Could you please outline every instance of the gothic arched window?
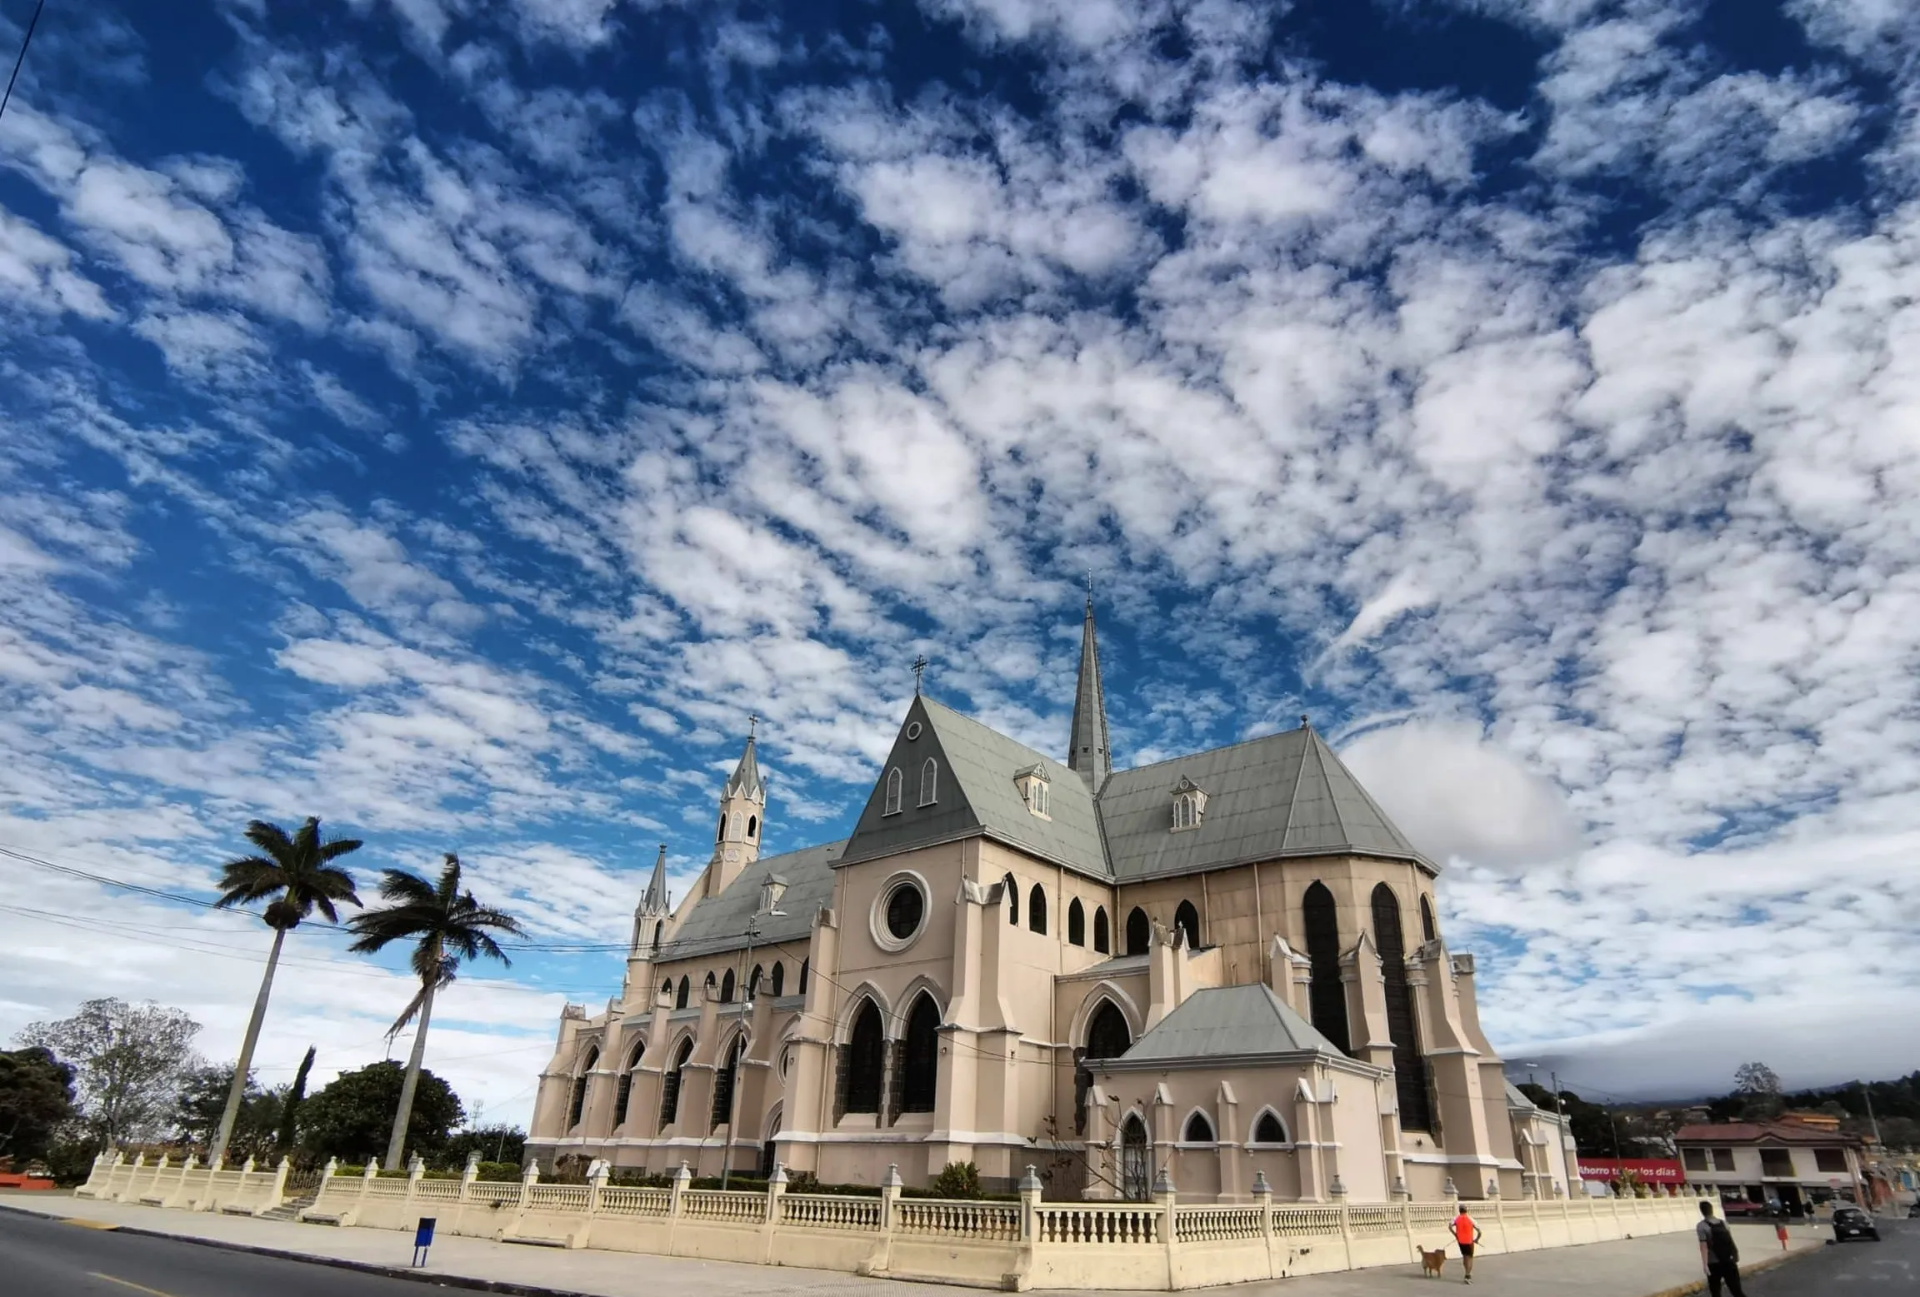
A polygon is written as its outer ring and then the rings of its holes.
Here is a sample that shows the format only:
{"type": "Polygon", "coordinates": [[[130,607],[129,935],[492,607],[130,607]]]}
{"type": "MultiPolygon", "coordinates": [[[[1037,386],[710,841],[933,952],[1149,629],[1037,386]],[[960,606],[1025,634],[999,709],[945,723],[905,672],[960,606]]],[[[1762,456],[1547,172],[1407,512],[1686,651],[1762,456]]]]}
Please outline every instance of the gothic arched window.
{"type": "Polygon", "coordinates": [[[722,1003],[729,1003],[733,1001],[736,988],[735,975],[733,969],[728,969],[721,983],[720,990],[720,999],[722,1003]]]}
{"type": "Polygon", "coordinates": [[[673,1063],[663,1081],[659,1126],[662,1132],[677,1120],[677,1109],[683,1070],[691,1056],[694,1044],[690,1038],[683,1041],[676,1052],[673,1063]]]}
{"type": "Polygon", "coordinates": [[[1046,895],[1041,885],[1036,883],[1029,892],[1028,905],[1029,912],[1028,925],[1031,931],[1044,935],[1047,931],[1047,923],[1048,917],[1046,895]]]}
{"type": "Polygon", "coordinates": [[[1199,916],[1196,909],[1190,901],[1183,900],[1177,908],[1174,921],[1175,927],[1185,932],[1187,949],[1199,949],[1201,945],[1199,916]]]}
{"type": "Polygon", "coordinates": [[[856,1015],[847,1043],[842,1046],[841,1111],[857,1113],[878,1113],[882,1092],[885,1045],[881,1016],[878,1008],[871,999],[865,999],[856,1015]]]}
{"type": "Polygon", "coordinates": [[[1420,908],[1424,941],[1429,942],[1437,940],[1437,928],[1430,898],[1423,893],[1420,898],[1420,908]]]}
{"type": "Polygon", "coordinates": [[[1003,879],[1003,887],[1008,903],[1008,920],[1011,925],[1018,926],[1020,919],[1020,903],[1018,886],[1012,874],[1008,872],[1003,879]]]}
{"type": "Polygon", "coordinates": [[[1108,916],[1103,906],[1096,908],[1093,929],[1093,948],[1097,953],[1110,954],[1110,936],[1108,916]]]}
{"type": "Polygon", "coordinates": [[[1126,942],[1126,954],[1130,956],[1148,953],[1151,941],[1151,924],[1145,912],[1140,907],[1134,907],[1128,915],[1125,932],[1126,942]]]}
{"type": "Polygon", "coordinates": [[[803,959],[799,972],[797,993],[804,996],[807,992],[809,983],[810,959],[803,959]]]}
{"type": "Polygon", "coordinates": [[[674,984],[671,978],[664,980],[660,990],[661,995],[671,997],[674,993],[674,984]]]}
{"type": "Polygon", "coordinates": [[[1271,1110],[1262,1113],[1256,1122],[1253,1137],[1254,1143],[1283,1144],[1287,1142],[1286,1133],[1282,1122],[1271,1110]]]}
{"type": "Polygon", "coordinates": [[[1083,906],[1079,898],[1074,898],[1070,903],[1067,918],[1067,940],[1072,946],[1085,946],[1085,919],[1083,906]]]}
{"type": "Polygon", "coordinates": [[[634,1045],[629,1054],[626,1065],[621,1071],[618,1082],[613,1126],[617,1131],[627,1120],[634,1078],[633,1072],[639,1067],[646,1045],[643,1038],[634,1045]]]}
{"type": "Polygon", "coordinates": [[[1131,1034],[1124,1015],[1110,999],[1103,999],[1090,1020],[1085,1046],[1078,1052],[1076,1071],[1075,1116],[1077,1133],[1084,1133],[1087,1096],[1092,1084],[1091,1061],[1119,1057],[1131,1047],[1131,1034]]]}
{"type": "Polygon", "coordinates": [[[654,931],[652,945],[657,952],[662,942],[664,933],[664,920],[657,921],[654,931]]]}
{"type": "Polygon", "coordinates": [[[756,964],[749,975],[746,992],[746,1001],[751,1002],[756,999],[763,977],[763,966],[756,964]]]}
{"type": "Polygon", "coordinates": [[[590,1073],[597,1063],[599,1055],[598,1048],[591,1048],[585,1057],[580,1069],[573,1082],[567,1125],[569,1130],[579,1124],[583,1115],[590,1073]]]}
{"type": "Polygon", "coordinates": [[[908,1019],[901,1063],[903,1074],[901,1093],[901,1111],[910,1113],[935,1111],[938,1072],[940,1012],[931,995],[923,992],[916,1000],[908,1019]]]}
{"type": "Polygon", "coordinates": [[[937,798],[938,767],[935,759],[930,757],[922,765],[918,806],[934,805],[937,798]]]}
{"type": "Polygon", "coordinates": [[[750,841],[757,836],[758,824],[757,815],[750,815],[748,819],[747,828],[747,837],[750,841]]]}
{"type": "Polygon", "coordinates": [[[687,976],[683,975],[678,984],[675,1008],[684,1009],[688,1007],[690,996],[690,983],[687,976]]]}
{"type": "Polygon", "coordinates": [[[717,982],[715,974],[710,970],[706,975],[704,981],[704,986],[709,992],[716,988],[717,982]]]}
{"type": "Polygon", "coordinates": [[[885,784],[885,799],[883,807],[883,815],[892,815],[900,812],[902,808],[903,786],[903,777],[899,768],[891,768],[887,774],[885,784]]]}
{"type": "Polygon", "coordinates": [[[1342,1052],[1351,1053],[1345,993],[1340,976],[1340,943],[1336,906],[1331,892],[1323,883],[1316,881],[1303,896],[1302,910],[1311,974],[1309,1001],[1313,1026],[1342,1052]]]}
{"type": "Polygon", "coordinates": [[[771,995],[777,998],[784,994],[784,967],[781,962],[777,962],[772,966],[771,979],[771,995]]]}
{"type": "Polygon", "coordinates": [[[719,817],[718,826],[716,830],[716,842],[724,840],[727,821],[726,813],[722,811],[719,817]]]}
{"type": "Polygon", "coordinates": [[[1419,1048],[1417,1024],[1408,978],[1397,896],[1389,885],[1381,883],[1374,890],[1371,901],[1375,941],[1383,967],[1387,1026],[1392,1046],[1402,1130],[1431,1131],[1432,1123],[1424,1057],[1419,1048]]]}
{"type": "Polygon", "coordinates": [[[744,1042],[742,1037],[736,1036],[728,1051],[726,1064],[716,1073],[710,1119],[710,1131],[730,1122],[732,1115],[732,1104],[740,1058],[744,1042]]]}
{"type": "Polygon", "coordinates": [[[1182,1138],[1184,1143],[1215,1143],[1214,1126],[1204,1113],[1196,1111],[1189,1116],[1185,1125],[1182,1138]]]}

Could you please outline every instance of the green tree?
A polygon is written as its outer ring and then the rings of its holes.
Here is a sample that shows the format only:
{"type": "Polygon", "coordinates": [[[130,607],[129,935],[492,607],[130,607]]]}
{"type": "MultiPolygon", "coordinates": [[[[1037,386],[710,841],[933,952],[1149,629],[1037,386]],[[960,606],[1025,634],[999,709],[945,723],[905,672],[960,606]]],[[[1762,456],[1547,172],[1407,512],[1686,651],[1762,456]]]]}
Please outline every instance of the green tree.
{"type": "Polygon", "coordinates": [[[201,1026],[184,1012],[152,1003],[133,1005],[113,997],[84,1002],[75,1017],[31,1024],[20,1034],[20,1044],[45,1048],[74,1068],[81,1118],[86,1123],[94,1151],[135,1139],[158,1138],[170,1127],[174,1101],[184,1078],[203,1063],[191,1045],[201,1026]]]}
{"type": "Polygon", "coordinates": [[[349,925],[358,938],[348,948],[356,953],[376,953],[394,941],[414,942],[410,963],[421,987],[388,1034],[397,1034],[417,1013],[419,1020],[403,1086],[396,1107],[385,1164],[398,1165],[404,1151],[414,1090],[421,1068],[435,993],[454,981],[460,964],[485,956],[511,964],[491,933],[522,935],[518,922],[505,912],[480,905],[471,892],[461,890],[461,865],[456,854],[446,853],[437,885],[407,870],[383,870],[380,892],[387,904],[355,916],[349,925]]]}
{"type": "Polygon", "coordinates": [[[471,1153],[478,1152],[483,1162],[525,1164],[525,1133],[520,1127],[501,1123],[473,1127],[456,1132],[448,1139],[441,1152],[442,1164],[450,1168],[463,1166],[471,1153]]]}
{"type": "MultiPolygon", "coordinates": [[[[331,1156],[361,1163],[375,1152],[387,1137],[408,1075],[398,1062],[384,1061],[341,1074],[302,1103],[299,1122],[303,1155],[320,1161],[331,1156]]],[[[440,1157],[450,1133],[464,1117],[463,1105],[450,1087],[430,1071],[423,1070],[417,1075],[409,1117],[411,1136],[423,1156],[440,1157]]]]}
{"type": "Polygon", "coordinates": [[[41,1046],[12,1051],[0,1051],[0,1160],[10,1159],[17,1163],[46,1158],[56,1129],[74,1115],[74,1069],[41,1046]]]}
{"type": "Polygon", "coordinates": [[[275,1149],[276,1155],[287,1155],[296,1144],[299,1111],[303,1104],[307,1085],[316,1054],[315,1046],[310,1045],[281,1104],[275,1149]]]}
{"type": "Polygon", "coordinates": [[[362,847],[360,839],[322,839],[319,819],[310,816],[291,837],[279,826],[260,820],[250,822],[244,834],[262,853],[229,861],[223,868],[217,907],[239,907],[267,901],[261,918],[274,932],[269,956],[249,1022],[227,1100],[209,1151],[209,1161],[217,1163],[224,1155],[243,1102],[245,1083],[262,1026],[285,935],[318,909],[329,923],[338,923],[336,901],[359,905],[351,875],[331,862],[362,847]]]}
{"type": "MultiPolygon", "coordinates": [[[[175,1103],[174,1127],[180,1139],[194,1148],[209,1149],[223,1121],[233,1081],[232,1065],[206,1064],[185,1077],[175,1103]]],[[[251,1075],[246,1078],[242,1104],[230,1129],[227,1150],[237,1158],[270,1156],[282,1102],[280,1094],[263,1090],[251,1075]]]]}

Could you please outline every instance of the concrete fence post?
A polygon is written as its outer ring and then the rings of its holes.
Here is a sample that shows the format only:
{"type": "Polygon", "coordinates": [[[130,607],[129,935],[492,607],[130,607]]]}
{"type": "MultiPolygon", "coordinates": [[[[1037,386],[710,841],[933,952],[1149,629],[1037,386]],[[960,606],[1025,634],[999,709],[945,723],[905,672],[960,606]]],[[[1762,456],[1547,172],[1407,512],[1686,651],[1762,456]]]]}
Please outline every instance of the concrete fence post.
{"type": "Polygon", "coordinates": [[[602,1160],[596,1160],[588,1176],[588,1190],[585,1214],[579,1226],[568,1235],[568,1248],[582,1248],[587,1245],[594,1219],[600,1211],[602,1195],[610,1172],[610,1165],[602,1160]]]}
{"type": "Polygon", "coordinates": [[[1336,1172],[1329,1186],[1329,1195],[1339,1209],[1339,1229],[1343,1245],[1346,1270],[1353,1270],[1355,1266],[1351,1212],[1347,1196],[1347,1189],[1340,1175],[1336,1172]]]}
{"type": "Polygon", "coordinates": [[[136,1154],[125,1185],[115,1196],[116,1201],[137,1201],[137,1183],[145,1163],[145,1156],[144,1152],[136,1154]]]}
{"type": "Polygon", "coordinates": [[[476,1182],[479,1172],[480,1155],[478,1150],[472,1150],[469,1155],[461,1176],[459,1196],[459,1201],[465,1203],[470,1197],[472,1185],[476,1182]]]}
{"type": "Polygon", "coordinates": [[[370,1186],[378,1176],[380,1167],[378,1157],[370,1157],[362,1172],[362,1181],[353,1204],[341,1218],[340,1225],[344,1226],[357,1224],[370,1192],[370,1186]]]}
{"type": "Polygon", "coordinates": [[[424,1177],[425,1169],[424,1160],[417,1151],[407,1165],[407,1178],[406,1199],[410,1202],[417,1198],[419,1184],[424,1177]]]}
{"type": "Polygon", "coordinates": [[[669,1174],[669,1202],[667,1255],[674,1255],[680,1223],[685,1213],[684,1196],[693,1177],[687,1161],[683,1159],[680,1165],[669,1174]]]}
{"type": "Polygon", "coordinates": [[[780,1227],[783,1208],[783,1201],[789,1181],[784,1165],[776,1160],[767,1188],[767,1200],[762,1229],[761,1260],[763,1264],[771,1264],[774,1256],[777,1233],[780,1227]]]}
{"type": "Polygon", "coordinates": [[[1020,1203],[1020,1238],[1031,1241],[1037,1238],[1038,1230],[1037,1216],[1043,1193],[1043,1185],[1034,1166],[1029,1164],[1017,1187],[1020,1203]]]}
{"type": "Polygon", "coordinates": [[[259,1214],[279,1208],[285,1202],[286,1192],[286,1184],[292,1168],[289,1156],[283,1154],[276,1167],[273,1181],[265,1202],[255,1213],[259,1214]]]}
{"type": "Polygon", "coordinates": [[[1177,1194],[1167,1167],[1162,1165],[1153,1183],[1152,1196],[1157,1209],[1166,1269],[1165,1287],[1170,1290],[1179,1287],[1177,1257],[1177,1194]]]}

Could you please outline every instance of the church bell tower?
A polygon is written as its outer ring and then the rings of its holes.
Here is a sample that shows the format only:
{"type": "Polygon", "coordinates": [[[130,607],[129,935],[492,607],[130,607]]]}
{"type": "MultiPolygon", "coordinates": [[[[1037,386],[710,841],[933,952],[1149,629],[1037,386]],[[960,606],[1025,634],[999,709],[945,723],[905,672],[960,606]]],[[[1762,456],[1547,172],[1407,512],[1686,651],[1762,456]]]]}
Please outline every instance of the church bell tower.
{"type": "Polygon", "coordinates": [[[707,874],[707,895],[717,895],[724,891],[759,854],[764,825],[766,794],[757,766],[755,729],[758,720],[750,717],[750,733],[740,761],[722,791],[714,852],[707,874]]]}

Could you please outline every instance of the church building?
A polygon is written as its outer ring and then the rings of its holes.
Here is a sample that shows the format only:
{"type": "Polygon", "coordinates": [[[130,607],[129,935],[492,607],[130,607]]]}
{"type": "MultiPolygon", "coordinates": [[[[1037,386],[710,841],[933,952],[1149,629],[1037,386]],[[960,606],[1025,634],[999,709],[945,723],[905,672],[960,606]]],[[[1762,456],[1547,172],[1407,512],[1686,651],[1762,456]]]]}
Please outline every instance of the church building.
{"type": "Polygon", "coordinates": [[[1033,1163],[1051,1199],[1144,1199],[1163,1168],[1184,1202],[1247,1202],[1261,1173],[1278,1202],[1565,1196],[1576,1161],[1564,1118],[1535,1108],[1510,1083],[1477,1018],[1474,956],[1448,950],[1433,895],[1439,868],[1409,842],[1311,725],[1128,770],[1113,769],[1091,601],[1087,604],[1069,750],[1061,762],[917,693],[850,837],[774,856],[761,855],[768,804],[752,737],[720,796],[712,858],[686,898],[668,903],[664,846],[635,914],[623,985],[601,1013],[567,1005],[539,1087],[528,1150],[547,1168],[563,1158],[604,1159],[619,1169],[768,1175],[776,1162],[826,1183],[878,1183],[895,1164],[908,1185],[924,1185],[950,1163],[975,1163],[988,1188],[1008,1188],[1033,1163]]]}

